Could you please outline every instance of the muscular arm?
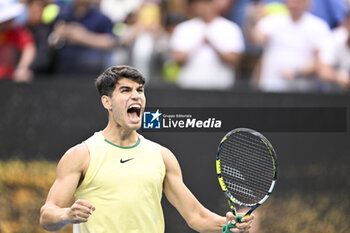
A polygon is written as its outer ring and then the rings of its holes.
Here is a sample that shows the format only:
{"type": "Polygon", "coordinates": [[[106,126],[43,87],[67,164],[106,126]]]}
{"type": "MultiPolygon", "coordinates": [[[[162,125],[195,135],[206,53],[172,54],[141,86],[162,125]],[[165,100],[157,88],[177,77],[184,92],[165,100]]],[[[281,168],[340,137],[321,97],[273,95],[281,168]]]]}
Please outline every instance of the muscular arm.
{"type": "Polygon", "coordinates": [[[58,164],[56,172],[56,179],[49,192],[46,202],[42,207],[40,213],[40,224],[46,231],[58,231],[66,225],[72,223],[86,222],[88,218],[93,212],[94,208],[88,201],[82,200],[78,200],[72,205],[71,201],[75,191],[78,186],[81,179],[82,175],[87,169],[89,162],[89,153],[85,144],[80,144],[67,151],[58,164]]]}
{"type": "MultiPolygon", "coordinates": [[[[185,185],[182,180],[182,176],[180,167],[174,155],[166,148],[162,148],[162,152],[163,158],[166,168],[166,174],[164,182],[164,191],[166,196],[169,201],[179,212],[191,228],[197,231],[211,233],[209,232],[222,233],[222,227],[226,222],[226,218],[218,215],[212,212],[207,209],[202,205],[200,203],[185,185]]],[[[240,229],[234,229],[233,232],[247,232],[250,226],[250,223],[243,223],[237,225],[240,229]]],[[[247,217],[246,221],[250,221],[252,219],[247,217]]]]}

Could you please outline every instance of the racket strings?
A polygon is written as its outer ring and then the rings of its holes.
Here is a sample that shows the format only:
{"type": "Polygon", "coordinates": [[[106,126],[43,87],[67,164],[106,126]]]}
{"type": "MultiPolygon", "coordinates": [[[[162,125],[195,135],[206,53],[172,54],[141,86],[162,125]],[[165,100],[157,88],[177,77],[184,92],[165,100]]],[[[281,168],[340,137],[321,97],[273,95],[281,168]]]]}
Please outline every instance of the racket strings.
{"type": "MultiPolygon", "coordinates": [[[[245,184],[246,183],[252,184],[253,181],[254,183],[254,187],[257,192],[262,189],[262,193],[266,193],[266,188],[269,188],[270,182],[270,180],[267,180],[264,176],[264,174],[262,174],[263,170],[266,170],[266,168],[261,169],[263,168],[256,166],[255,166],[252,164],[249,165],[251,166],[245,166],[241,168],[244,170],[244,174],[245,179],[237,179],[236,180],[237,176],[236,174],[235,180],[239,183],[245,184]],[[258,173],[257,175],[257,171],[260,171],[259,175],[258,173]]],[[[229,177],[232,178],[232,172],[229,172],[228,170],[227,174],[231,176],[229,177]]],[[[272,174],[269,176],[272,177],[272,174]]],[[[241,176],[242,177],[243,177],[242,173],[241,176]]],[[[237,162],[236,165],[237,167],[237,162]]]]}
{"type": "MultiPolygon", "coordinates": [[[[225,168],[225,167],[229,167],[224,165],[223,165],[221,169],[222,169],[222,174],[226,174],[226,178],[233,179],[238,179],[244,181],[242,182],[246,182],[248,179],[248,182],[253,182],[252,179],[255,179],[256,181],[256,178],[248,175],[243,176],[240,172],[233,172],[225,168]]],[[[271,180],[266,180],[262,179],[258,181],[257,181],[255,185],[260,187],[254,187],[257,189],[262,189],[262,190],[266,189],[267,185],[269,187],[271,184],[271,180]]],[[[252,168],[244,168],[246,173],[252,173],[259,169],[258,166],[256,169],[252,168]]],[[[225,175],[224,178],[225,180],[225,175]]]]}
{"type": "MultiPolygon", "coordinates": [[[[251,166],[246,166],[245,169],[247,170],[252,169],[252,172],[257,171],[261,174],[262,171],[272,171],[273,167],[272,160],[271,156],[268,155],[266,150],[268,150],[265,145],[263,145],[265,150],[266,151],[262,150],[259,151],[255,150],[250,150],[247,146],[245,150],[244,148],[240,148],[239,145],[233,144],[232,145],[232,140],[227,142],[227,143],[231,144],[224,148],[224,151],[226,147],[230,150],[226,153],[234,152],[232,153],[244,155],[244,157],[240,156],[239,160],[235,161],[244,165],[248,165],[244,162],[250,162],[249,165],[251,166]],[[261,169],[262,165],[263,166],[272,168],[269,170],[264,170],[260,171],[257,169],[261,169]],[[256,163],[252,163],[254,158],[255,162],[256,163]]],[[[269,176],[274,174],[268,174],[269,176]]],[[[265,182],[269,183],[271,182],[267,181],[265,182]]]]}
{"type": "Polygon", "coordinates": [[[258,137],[249,133],[241,132],[243,133],[236,133],[232,135],[223,143],[220,154],[221,168],[221,173],[227,188],[236,199],[243,203],[250,204],[256,203],[262,199],[267,194],[273,179],[273,160],[269,149],[265,143],[258,137]]]}
{"type": "MultiPolygon", "coordinates": [[[[269,177],[273,176],[273,172],[271,173],[270,174],[271,170],[267,169],[261,169],[261,166],[267,166],[267,168],[269,168],[271,163],[267,164],[266,165],[266,160],[258,159],[257,163],[251,163],[250,166],[246,166],[245,168],[245,172],[248,174],[253,174],[257,171],[260,171],[260,175],[262,175],[261,173],[265,172],[263,171],[267,172],[268,177],[269,177]]],[[[264,179],[263,178],[260,182],[263,187],[266,187],[266,185],[270,185],[271,184],[270,180],[264,179]]],[[[247,154],[243,151],[238,149],[237,152],[243,155],[247,154]]],[[[237,161],[240,162],[244,162],[242,159],[241,161],[237,161]]],[[[257,179],[254,177],[250,177],[255,179],[257,179]]],[[[256,184],[259,185],[260,185],[260,183],[256,184]]],[[[249,153],[251,153],[250,151],[249,153]]]]}

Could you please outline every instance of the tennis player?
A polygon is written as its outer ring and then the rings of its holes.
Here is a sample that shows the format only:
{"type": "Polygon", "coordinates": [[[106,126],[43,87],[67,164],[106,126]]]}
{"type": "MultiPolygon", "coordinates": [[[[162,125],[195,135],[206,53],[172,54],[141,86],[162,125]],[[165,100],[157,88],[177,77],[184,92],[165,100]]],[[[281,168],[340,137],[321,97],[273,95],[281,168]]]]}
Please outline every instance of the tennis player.
{"type": "MultiPolygon", "coordinates": [[[[166,148],[145,138],[136,132],[141,126],[143,112],[146,102],[144,91],[145,80],[142,74],[132,67],[126,66],[114,66],[104,71],[97,79],[95,84],[101,96],[101,101],[109,116],[106,128],[96,133],[85,141],[69,149],[61,159],[57,166],[56,179],[49,192],[46,202],[41,209],[40,224],[46,231],[58,231],[68,224],[73,224],[73,233],[163,233],[165,229],[161,201],[163,189],[168,200],[179,212],[191,228],[200,232],[214,232],[221,233],[223,225],[230,221],[234,222],[234,217],[232,213],[227,213],[225,218],[210,211],[200,204],[183,182],[180,166],[172,152],[166,148]]],[[[253,216],[243,218],[243,221],[231,232],[249,232],[253,216]]]]}

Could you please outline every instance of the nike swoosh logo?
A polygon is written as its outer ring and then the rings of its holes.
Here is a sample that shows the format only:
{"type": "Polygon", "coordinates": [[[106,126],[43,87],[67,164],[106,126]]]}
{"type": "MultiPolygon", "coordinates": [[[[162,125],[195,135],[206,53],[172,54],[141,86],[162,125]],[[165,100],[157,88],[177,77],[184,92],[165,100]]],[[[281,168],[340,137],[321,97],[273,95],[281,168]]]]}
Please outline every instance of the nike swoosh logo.
{"type": "Polygon", "coordinates": [[[135,158],[131,158],[124,160],[121,158],[120,161],[120,163],[124,163],[134,159],[135,158]]]}

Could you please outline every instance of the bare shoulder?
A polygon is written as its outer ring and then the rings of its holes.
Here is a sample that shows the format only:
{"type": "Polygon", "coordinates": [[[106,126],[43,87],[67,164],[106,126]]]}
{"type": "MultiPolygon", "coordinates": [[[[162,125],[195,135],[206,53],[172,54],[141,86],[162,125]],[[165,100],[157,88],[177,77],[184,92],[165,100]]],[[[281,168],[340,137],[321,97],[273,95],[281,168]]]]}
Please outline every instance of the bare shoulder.
{"type": "Polygon", "coordinates": [[[156,142],[152,141],[149,141],[154,144],[154,146],[158,148],[162,155],[163,159],[163,160],[168,158],[169,157],[174,156],[172,152],[167,148],[163,146],[156,142]]]}
{"type": "Polygon", "coordinates": [[[156,142],[149,140],[147,140],[151,143],[157,148],[158,148],[162,156],[163,161],[166,168],[167,172],[174,169],[179,169],[179,165],[177,160],[175,156],[171,150],[164,146],[163,146],[156,142]]]}
{"type": "Polygon", "coordinates": [[[87,145],[84,143],[80,143],[73,147],[68,150],[62,157],[57,166],[57,172],[61,171],[65,173],[76,172],[80,172],[85,173],[89,164],[90,157],[89,155],[89,151],[87,145]]]}
{"type": "Polygon", "coordinates": [[[171,150],[166,147],[159,145],[161,153],[163,157],[163,159],[169,159],[169,157],[175,157],[171,150]]]}
{"type": "Polygon", "coordinates": [[[163,161],[165,165],[167,171],[180,168],[177,160],[175,156],[171,150],[166,147],[163,146],[158,144],[160,150],[162,155],[163,161]]]}
{"type": "Polygon", "coordinates": [[[173,183],[174,179],[175,178],[179,178],[180,182],[182,179],[182,174],[181,170],[180,165],[177,159],[171,150],[166,147],[162,146],[158,144],[166,170],[166,174],[164,182],[165,188],[169,186],[168,185],[173,183]]]}
{"type": "Polygon", "coordinates": [[[147,139],[146,139],[150,144],[151,142],[151,146],[152,145],[160,151],[163,157],[163,160],[165,156],[166,157],[173,155],[173,153],[167,148],[154,141],[147,139]]]}

